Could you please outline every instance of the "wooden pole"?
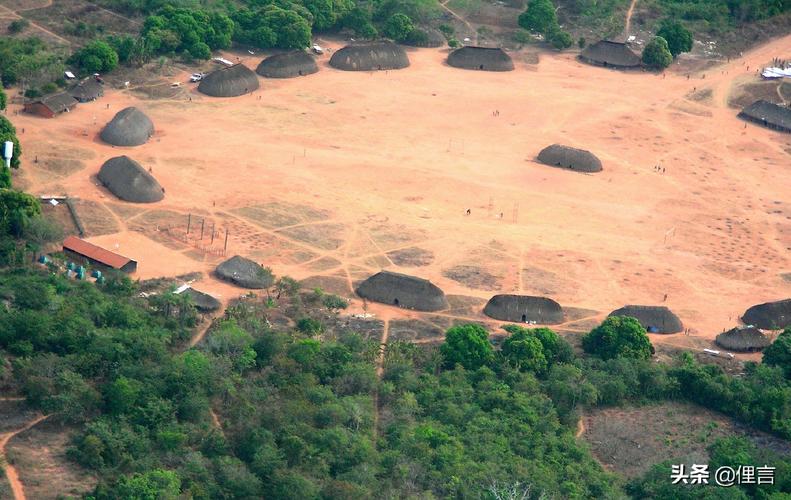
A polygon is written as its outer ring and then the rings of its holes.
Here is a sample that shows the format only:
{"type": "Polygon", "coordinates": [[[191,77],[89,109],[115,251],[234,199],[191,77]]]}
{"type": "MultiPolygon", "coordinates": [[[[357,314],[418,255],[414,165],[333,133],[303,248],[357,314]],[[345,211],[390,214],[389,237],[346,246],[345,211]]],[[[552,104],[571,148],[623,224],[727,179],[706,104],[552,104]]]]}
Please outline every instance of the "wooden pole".
{"type": "Polygon", "coordinates": [[[224,255],[227,250],[227,247],[229,231],[227,229],[225,235],[225,240],[223,253],[224,255]]]}
{"type": "Polygon", "coordinates": [[[187,236],[190,232],[191,220],[191,214],[192,213],[188,214],[188,223],[186,232],[187,236]]]}
{"type": "Polygon", "coordinates": [[[214,239],[215,235],[215,225],[213,222],[211,232],[211,240],[210,244],[213,244],[214,239]]]}
{"type": "Polygon", "coordinates": [[[201,226],[201,231],[200,240],[202,241],[204,234],[204,229],[205,219],[202,219],[201,226]]]}

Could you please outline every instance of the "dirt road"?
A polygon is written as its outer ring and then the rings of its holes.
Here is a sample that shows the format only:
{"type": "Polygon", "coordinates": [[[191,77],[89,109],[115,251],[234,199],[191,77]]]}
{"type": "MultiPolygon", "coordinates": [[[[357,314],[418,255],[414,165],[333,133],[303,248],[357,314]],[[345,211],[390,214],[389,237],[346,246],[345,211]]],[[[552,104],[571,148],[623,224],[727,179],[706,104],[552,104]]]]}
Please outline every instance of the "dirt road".
{"type": "Polygon", "coordinates": [[[12,432],[0,435],[0,456],[3,460],[0,461],[4,468],[6,476],[11,487],[15,500],[25,500],[25,496],[24,489],[17,472],[14,466],[5,460],[6,452],[5,450],[8,443],[14,436],[27,430],[46,419],[49,415],[42,415],[27,423],[24,427],[12,432]]]}

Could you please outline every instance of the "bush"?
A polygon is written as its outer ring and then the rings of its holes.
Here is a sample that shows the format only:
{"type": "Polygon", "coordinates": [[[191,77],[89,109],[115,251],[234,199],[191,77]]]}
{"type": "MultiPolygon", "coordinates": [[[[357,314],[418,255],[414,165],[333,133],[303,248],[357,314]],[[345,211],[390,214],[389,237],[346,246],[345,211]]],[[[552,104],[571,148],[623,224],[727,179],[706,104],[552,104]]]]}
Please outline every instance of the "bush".
{"type": "Polygon", "coordinates": [[[518,21],[519,26],[527,30],[544,34],[548,33],[551,28],[557,26],[557,18],[555,9],[552,0],[530,0],[525,11],[519,16],[518,21]]]}
{"type": "Polygon", "coordinates": [[[12,34],[16,34],[20,33],[26,29],[30,24],[28,20],[24,18],[19,18],[9,23],[8,28],[8,32],[12,34]]]}
{"type": "Polygon", "coordinates": [[[659,69],[663,69],[667,67],[672,63],[673,57],[664,38],[658,36],[649,41],[642,54],[642,62],[650,68],[659,69]]]}
{"type": "Polygon", "coordinates": [[[547,35],[549,43],[556,49],[561,50],[571,47],[573,43],[573,40],[571,36],[568,32],[564,31],[558,27],[554,27],[556,28],[551,29],[547,35]]]}
{"type": "Polygon", "coordinates": [[[412,21],[406,14],[396,13],[389,17],[384,26],[384,34],[388,37],[398,42],[401,42],[407,39],[411,32],[415,29],[412,21]]]}
{"type": "Polygon", "coordinates": [[[683,25],[680,22],[669,19],[663,21],[656,35],[665,39],[669,50],[673,58],[677,57],[680,53],[692,51],[693,41],[692,33],[683,25]]]}

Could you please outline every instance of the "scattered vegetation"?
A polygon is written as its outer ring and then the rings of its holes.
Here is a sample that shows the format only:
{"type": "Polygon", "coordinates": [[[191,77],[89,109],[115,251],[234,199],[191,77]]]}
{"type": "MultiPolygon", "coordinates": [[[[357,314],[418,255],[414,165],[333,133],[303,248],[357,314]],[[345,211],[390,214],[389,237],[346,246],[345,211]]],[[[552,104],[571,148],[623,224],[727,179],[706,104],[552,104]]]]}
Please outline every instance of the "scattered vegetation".
{"type": "Polygon", "coordinates": [[[672,63],[673,57],[669,49],[667,41],[659,35],[648,42],[645,47],[642,54],[642,62],[650,68],[657,69],[662,69],[666,68],[672,63]]]}

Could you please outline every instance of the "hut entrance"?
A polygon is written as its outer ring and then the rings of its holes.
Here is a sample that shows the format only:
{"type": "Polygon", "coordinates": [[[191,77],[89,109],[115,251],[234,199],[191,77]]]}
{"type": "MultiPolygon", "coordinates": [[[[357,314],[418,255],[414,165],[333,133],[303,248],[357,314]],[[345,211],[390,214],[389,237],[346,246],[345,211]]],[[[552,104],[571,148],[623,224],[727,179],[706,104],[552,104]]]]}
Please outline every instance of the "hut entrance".
{"type": "Polygon", "coordinates": [[[395,306],[399,306],[400,305],[399,300],[400,299],[396,298],[394,300],[394,304],[395,306]]]}
{"type": "Polygon", "coordinates": [[[480,70],[483,70],[484,69],[484,65],[482,63],[479,67],[480,70]]]}
{"type": "Polygon", "coordinates": [[[527,321],[526,315],[524,313],[521,317],[521,320],[523,323],[527,321]]]}
{"type": "Polygon", "coordinates": [[[303,74],[302,70],[299,70],[298,72],[299,76],[303,76],[303,74]]]}

